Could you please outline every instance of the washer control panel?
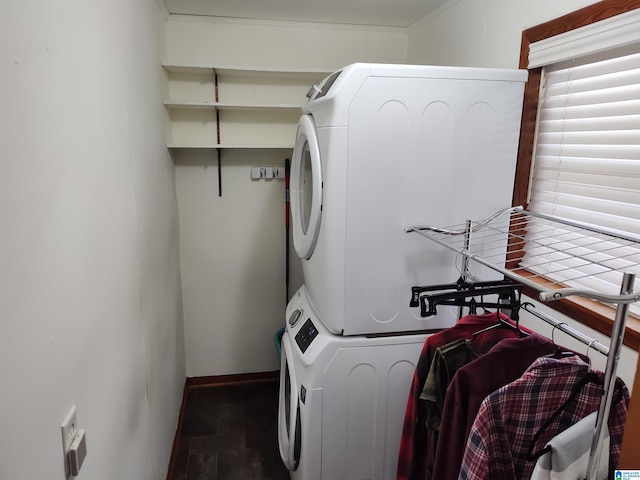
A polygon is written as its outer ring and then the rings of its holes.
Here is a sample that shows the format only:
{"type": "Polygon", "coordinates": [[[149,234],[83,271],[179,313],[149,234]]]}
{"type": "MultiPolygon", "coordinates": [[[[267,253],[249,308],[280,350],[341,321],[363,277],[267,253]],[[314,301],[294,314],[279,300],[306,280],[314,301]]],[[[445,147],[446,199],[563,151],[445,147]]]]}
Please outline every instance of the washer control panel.
{"type": "Polygon", "coordinates": [[[300,349],[302,353],[305,353],[306,351],[318,334],[318,330],[313,323],[309,317],[295,336],[295,340],[300,349]]]}

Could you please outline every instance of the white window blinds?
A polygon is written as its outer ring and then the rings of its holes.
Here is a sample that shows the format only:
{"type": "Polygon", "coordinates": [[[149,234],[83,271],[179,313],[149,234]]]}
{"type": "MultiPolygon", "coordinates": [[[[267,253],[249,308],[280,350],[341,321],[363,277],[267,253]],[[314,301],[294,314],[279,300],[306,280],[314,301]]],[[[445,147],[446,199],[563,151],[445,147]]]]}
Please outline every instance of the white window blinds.
{"type": "MultiPolygon", "coordinates": [[[[543,68],[530,196],[529,210],[588,223],[640,238],[640,45],[624,47],[624,53],[612,51],[587,58],[562,62],[543,68]]],[[[640,259],[640,250],[628,242],[604,245],[596,242],[590,245],[568,246],[584,253],[585,249],[593,249],[593,257],[616,266],[616,270],[609,275],[572,280],[569,286],[601,290],[619,290],[622,271],[632,270],[640,277],[637,265],[640,259]]],[[[571,264],[558,265],[555,258],[555,266],[531,265],[537,274],[546,272],[552,280],[563,281],[563,275],[554,275],[551,271],[570,270],[571,264]]],[[[639,313],[640,308],[636,306],[633,313],[639,313]]]]}
{"type": "Polygon", "coordinates": [[[640,42],[640,7],[615,16],[552,36],[530,44],[528,59],[528,68],[542,67],[570,59],[579,58],[599,52],[605,52],[615,48],[640,42]]]}

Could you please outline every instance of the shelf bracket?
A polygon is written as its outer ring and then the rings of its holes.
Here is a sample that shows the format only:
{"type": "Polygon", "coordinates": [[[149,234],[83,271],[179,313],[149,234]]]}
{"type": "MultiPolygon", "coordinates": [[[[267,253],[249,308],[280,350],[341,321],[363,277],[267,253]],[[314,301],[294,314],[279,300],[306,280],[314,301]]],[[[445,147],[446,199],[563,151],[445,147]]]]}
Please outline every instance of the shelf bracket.
{"type": "MultiPolygon", "coordinates": [[[[218,194],[220,198],[222,195],[222,182],[221,165],[221,161],[222,153],[220,148],[217,148],[217,159],[218,181],[218,194]]],[[[220,110],[216,108],[216,128],[217,144],[220,145],[221,143],[220,126],[220,110]]],[[[218,75],[214,68],[212,69],[214,77],[215,100],[216,104],[219,102],[218,75]]]]}

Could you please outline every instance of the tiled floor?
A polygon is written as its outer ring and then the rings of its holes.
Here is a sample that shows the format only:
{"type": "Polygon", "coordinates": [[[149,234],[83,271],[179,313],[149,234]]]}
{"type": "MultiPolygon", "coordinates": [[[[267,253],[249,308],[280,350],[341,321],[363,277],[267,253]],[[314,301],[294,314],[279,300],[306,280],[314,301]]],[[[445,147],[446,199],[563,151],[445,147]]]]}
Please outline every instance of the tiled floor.
{"type": "Polygon", "coordinates": [[[181,431],[172,474],[168,477],[172,480],[288,480],[289,476],[279,456],[277,438],[277,418],[278,384],[275,380],[256,383],[205,387],[189,387],[181,431]]]}

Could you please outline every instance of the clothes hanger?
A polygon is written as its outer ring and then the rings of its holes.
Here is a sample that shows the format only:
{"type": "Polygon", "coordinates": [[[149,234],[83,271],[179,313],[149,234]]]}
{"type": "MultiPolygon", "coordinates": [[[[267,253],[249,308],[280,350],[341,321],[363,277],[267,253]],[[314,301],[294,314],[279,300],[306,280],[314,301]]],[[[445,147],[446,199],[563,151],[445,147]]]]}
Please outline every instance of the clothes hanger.
{"type": "Polygon", "coordinates": [[[520,339],[530,335],[519,327],[519,314],[521,293],[520,289],[514,289],[511,296],[502,296],[496,304],[496,315],[498,320],[495,324],[473,333],[472,338],[482,333],[498,328],[507,328],[518,332],[520,339]],[[501,307],[507,305],[511,306],[510,319],[516,324],[503,319],[501,315],[501,307]],[[503,303],[504,300],[509,300],[511,303],[503,303]]]}
{"type": "Polygon", "coordinates": [[[473,333],[471,336],[473,338],[480,334],[496,329],[501,328],[506,328],[518,332],[520,339],[528,336],[530,334],[520,329],[518,324],[514,324],[501,318],[498,315],[498,321],[494,324],[478,331],[473,333]]]}
{"type": "Polygon", "coordinates": [[[465,281],[461,276],[455,283],[440,284],[424,286],[414,286],[410,288],[412,293],[410,303],[410,307],[418,307],[420,303],[420,294],[427,292],[439,292],[444,293],[447,291],[461,291],[476,290],[480,288],[498,286],[507,286],[514,285],[514,282],[510,280],[498,280],[474,282],[473,283],[465,281]]]}
{"type": "Polygon", "coordinates": [[[476,315],[477,313],[477,305],[475,299],[476,298],[472,298],[469,303],[469,314],[472,315],[476,315]]]}
{"type": "Polygon", "coordinates": [[[497,309],[500,307],[499,302],[484,302],[478,303],[475,299],[473,303],[467,299],[479,296],[496,294],[497,295],[503,294],[508,295],[512,300],[512,305],[516,306],[516,300],[519,304],[520,293],[523,287],[520,284],[500,282],[499,286],[491,286],[477,287],[475,283],[473,287],[467,290],[458,290],[431,294],[419,296],[419,303],[421,310],[421,317],[427,317],[437,314],[437,305],[443,305],[464,306],[469,307],[473,305],[486,308],[497,309]],[[517,300],[513,299],[517,296],[517,300]]]}
{"type": "Polygon", "coordinates": [[[486,307],[487,303],[484,300],[484,295],[481,295],[480,299],[481,301],[480,305],[481,305],[484,314],[489,314],[490,312],[486,307]]]}
{"type": "Polygon", "coordinates": [[[551,339],[556,348],[555,352],[551,354],[547,355],[547,357],[557,359],[566,358],[574,355],[577,353],[567,350],[565,350],[558,345],[555,341],[554,335],[556,328],[558,328],[562,325],[568,325],[564,322],[561,322],[555,325],[554,325],[552,330],[551,339]]]}

